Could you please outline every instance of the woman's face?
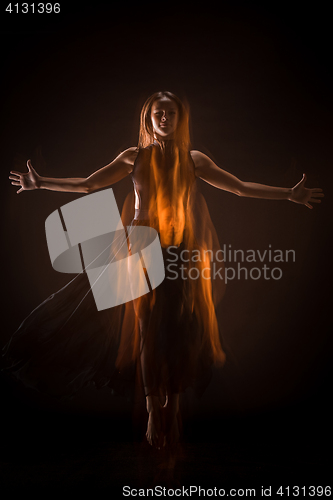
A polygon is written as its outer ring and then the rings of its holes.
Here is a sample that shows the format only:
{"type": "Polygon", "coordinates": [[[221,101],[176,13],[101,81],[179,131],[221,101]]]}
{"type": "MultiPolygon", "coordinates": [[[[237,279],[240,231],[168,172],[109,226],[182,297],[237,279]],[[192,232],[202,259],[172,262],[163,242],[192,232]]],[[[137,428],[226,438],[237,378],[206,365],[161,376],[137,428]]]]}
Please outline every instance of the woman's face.
{"type": "Polygon", "coordinates": [[[151,119],[153,127],[155,133],[164,138],[172,135],[175,131],[177,127],[179,117],[179,113],[177,105],[173,100],[167,97],[163,97],[153,102],[151,109],[151,119]]]}

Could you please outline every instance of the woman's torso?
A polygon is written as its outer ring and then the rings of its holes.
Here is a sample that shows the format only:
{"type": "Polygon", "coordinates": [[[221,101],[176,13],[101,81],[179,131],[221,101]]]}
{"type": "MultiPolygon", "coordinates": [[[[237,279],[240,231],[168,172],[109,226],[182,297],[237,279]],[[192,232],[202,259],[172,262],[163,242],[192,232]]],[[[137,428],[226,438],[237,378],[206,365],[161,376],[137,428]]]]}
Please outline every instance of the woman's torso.
{"type": "Polygon", "coordinates": [[[163,152],[158,144],[154,143],[146,148],[140,150],[136,159],[131,176],[133,182],[135,198],[135,220],[146,221],[159,232],[162,246],[179,245],[183,240],[183,236],[187,220],[188,203],[192,185],[195,179],[194,165],[189,152],[185,153],[174,152],[171,148],[166,148],[163,152]]]}

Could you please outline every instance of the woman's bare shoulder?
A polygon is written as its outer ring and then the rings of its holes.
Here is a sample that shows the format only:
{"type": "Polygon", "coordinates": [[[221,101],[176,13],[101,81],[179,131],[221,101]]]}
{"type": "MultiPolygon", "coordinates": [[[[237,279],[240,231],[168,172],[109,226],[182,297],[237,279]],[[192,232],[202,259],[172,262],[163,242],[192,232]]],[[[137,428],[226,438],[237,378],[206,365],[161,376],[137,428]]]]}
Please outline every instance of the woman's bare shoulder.
{"type": "Polygon", "coordinates": [[[131,147],[121,152],[117,158],[117,159],[121,160],[129,165],[131,165],[133,166],[137,157],[139,150],[137,147],[131,147]]]}
{"type": "Polygon", "coordinates": [[[191,150],[190,153],[192,157],[192,158],[199,159],[208,159],[209,157],[205,154],[202,152],[198,150],[191,150]]]}
{"type": "Polygon", "coordinates": [[[195,168],[198,168],[206,165],[209,160],[210,160],[209,157],[200,151],[196,150],[191,150],[190,153],[191,156],[195,166],[195,168]]]}

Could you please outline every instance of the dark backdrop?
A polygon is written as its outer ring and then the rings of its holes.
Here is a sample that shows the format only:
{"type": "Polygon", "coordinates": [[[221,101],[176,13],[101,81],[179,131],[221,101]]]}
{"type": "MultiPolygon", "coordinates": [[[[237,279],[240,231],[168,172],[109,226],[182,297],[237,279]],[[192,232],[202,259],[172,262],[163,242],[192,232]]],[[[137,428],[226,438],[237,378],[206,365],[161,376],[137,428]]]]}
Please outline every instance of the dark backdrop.
{"type": "MultiPolygon", "coordinates": [[[[233,249],[295,249],[296,261],[282,264],[283,276],[280,280],[230,280],[218,313],[228,359],[223,371],[217,373],[201,401],[188,396],[183,413],[188,416],[188,439],[236,440],[249,435],[263,441],[268,439],[314,447],[317,459],[329,440],[331,377],[331,209],[332,79],[329,72],[331,38],[327,11],[302,7],[297,11],[279,4],[265,8],[232,2],[209,6],[176,7],[171,4],[133,6],[121,9],[96,3],[71,9],[61,2],[61,14],[44,16],[2,13],[2,146],[1,150],[3,309],[2,344],[7,340],[25,316],[45,298],[68,282],[68,276],[55,272],[50,265],[43,224],[50,213],[79,195],[44,191],[16,194],[8,179],[9,169],[23,170],[29,157],[40,175],[82,177],[110,162],[121,150],[137,144],[140,107],[148,96],[158,90],[171,90],[190,103],[193,148],[209,154],[217,164],[243,180],[287,187],[293,186],[307,173],[307,186],[324,188],[325,202],[311,209],[287,202],[239,198],[199,181],[220,241],[233,249]]],[[[2,389],[8,435],[25,434],[22,422],[34,422],[34,434],[39,437],[43,422],[62,422],[62,429],[76,430],[87,417],[105,422],[111,434],[118,417],[132,419],[129,402],[111,398],[108,391],[85,390],[69,403],[58,403],[4,380],[2,389]]],[[[119,207],[132,187],[129,177],[113,186],[119,207]]]]}

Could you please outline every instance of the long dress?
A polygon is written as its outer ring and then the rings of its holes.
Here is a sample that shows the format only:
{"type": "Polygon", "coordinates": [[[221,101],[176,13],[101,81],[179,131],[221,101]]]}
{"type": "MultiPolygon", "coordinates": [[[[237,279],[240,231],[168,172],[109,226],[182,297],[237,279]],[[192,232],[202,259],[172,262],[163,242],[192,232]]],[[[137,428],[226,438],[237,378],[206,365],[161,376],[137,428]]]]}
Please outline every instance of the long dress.
{"type": "Polygon", "coordinates": [[[146,354],[145,359],[153,376],[152,390],[158,392],[163,383],[176,393],[192,386],[198,394],[202,393],[210,381],[213,364],[223,364],[225,356],[222,349],[215,308],[223,293],[223,279],[212,279],[213,265],[218,264],[223,273],[223,263],[215,261],[219,244],[205,201],[197,189],[194,166],[189,153],[171,147],[162,149],[156,142],[145,149],[140,149],[131,175],[134,189],[125,202],[122,214],[123,222],[131,227],[140,225],[153,227],[158,232],[165,266],[165,278],[161,284],[140,298],[106,310],[98,311],[85,272],[80,273],[64,287],[49,297],[24,320],[3,349],[3,369],[25,385],[59,398],[72,397],[78,390],[89,385],[99,388],[107,386],[119,394],[133,394],[135,380],[141,377],[140,356],[144,345],[146,354]]]}

